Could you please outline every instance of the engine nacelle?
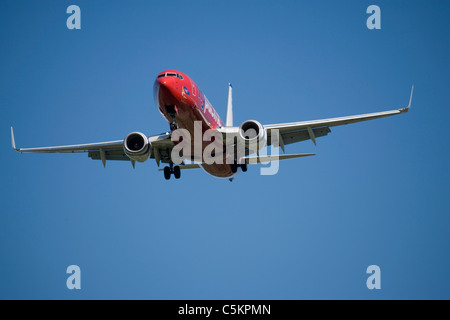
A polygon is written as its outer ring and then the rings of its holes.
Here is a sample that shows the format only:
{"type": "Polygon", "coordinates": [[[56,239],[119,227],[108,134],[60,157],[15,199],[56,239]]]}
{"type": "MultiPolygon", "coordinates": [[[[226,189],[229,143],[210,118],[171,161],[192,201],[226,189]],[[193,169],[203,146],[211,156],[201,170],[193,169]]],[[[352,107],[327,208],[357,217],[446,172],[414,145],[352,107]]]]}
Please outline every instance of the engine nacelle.
{"type": "Polygon", "coordinates": [[[144,162],[149,158],[151,151],[150,144],[147,137],[143,133],[137,132],[132,132],[125,137],[123,144],[123,148],[126,155],[131,159],[140,162],[144,162]]]}
{"type": "Polygon", "coordinates": [[[238,138],[239,136],[240,141],[245,143],[245,147],[249,149],[252,152],[256,152],[266,146],[267,142],[267,135],[264,128],[258,121],[252,120],[247,120],[240,125],[239,129],[239,133],[238,138]]]}

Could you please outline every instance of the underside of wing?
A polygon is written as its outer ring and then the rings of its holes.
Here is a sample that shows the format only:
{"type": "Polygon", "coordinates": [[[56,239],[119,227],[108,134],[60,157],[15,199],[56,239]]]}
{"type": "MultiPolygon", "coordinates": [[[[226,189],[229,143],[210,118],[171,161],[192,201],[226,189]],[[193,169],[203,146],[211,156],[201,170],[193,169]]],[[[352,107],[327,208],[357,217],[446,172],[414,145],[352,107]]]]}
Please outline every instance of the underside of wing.
{"type": "Polygon", "coordinates": [[[411,104],[414,86],[412,86],[409,103],[407,107],[388,111],[365,114],[316,120],[277,124],[265,125],[264,127],[268,134],[268,144],[272,143],[272,137],[277,131],[279,135],[279,144],[284,150],[284,145],[310,139],[316,144],[315,138],[325,136],[331,132],[330,127],[344,125],[381,118],[408,112],[410,108],[411,104]]]}
{"type": "MultiPolygon", "coordinates": [[[[279,132],[279,143],[284,150],[284,145],[286,145],[303,141],[311,139],[310,133],[308,129],[299,129],[291,128],[293,129],[282,132],[279,132]]],[[[328,135],[331,131],[329,127],[320,127],[311,129],[313,133],[314,138],[322,137],[328,135]]],[[[272,144],[272,135],[273,137],[272,130],[268,130],[268,139],[267,144],[270,145],[272,144]]]]}
{"type": "MultiPolygon", "coordinates": [[[[31,148],[17,148],[14,136],[14,131],[11,126],[11,137],[13,149],[21,153],[76,153],[87,152],[89,157],[94,160],[102,160],[104,167],[107,160],[112,160],[131,161],[134,168],[135,161],[127,155],[124,149],[124,140],[119,140],[85,144],[43,147],[31,148]]],[[[160,162],[169,162],[170,153],[173,147],[173,143],[170,138],[170,134],[165,133],[163,134],[148,137],[144,136],[142,137],[148,139],[149,151],[149,157],[157,160],[158,166],[160,162]]]]}

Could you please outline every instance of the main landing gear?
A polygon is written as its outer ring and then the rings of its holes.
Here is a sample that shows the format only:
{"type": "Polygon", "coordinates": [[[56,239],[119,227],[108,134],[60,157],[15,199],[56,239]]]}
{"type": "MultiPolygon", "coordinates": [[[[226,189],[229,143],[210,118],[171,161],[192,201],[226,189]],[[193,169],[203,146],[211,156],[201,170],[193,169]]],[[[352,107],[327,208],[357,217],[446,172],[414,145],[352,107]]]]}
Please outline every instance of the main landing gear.
{"type": "Polygon", "coordinates": [[[174,175],[175,179],[179,179],[181,175],[181,171],[179,166],[174,166],[172,162],[169,164],[171,165],[164,168],[164,176],[166,180],[169,180],[172,174],[174,175]]]}
{"type": "Polygon", "coordinates": [[[238,168],[240,167],[243,172],[246,172],[247,170],[247,164],[243,163],[245,164],[241,164],[233,163],[235,164],[231,164],[231,169],[233,173],[236,173],[238,168]]]}

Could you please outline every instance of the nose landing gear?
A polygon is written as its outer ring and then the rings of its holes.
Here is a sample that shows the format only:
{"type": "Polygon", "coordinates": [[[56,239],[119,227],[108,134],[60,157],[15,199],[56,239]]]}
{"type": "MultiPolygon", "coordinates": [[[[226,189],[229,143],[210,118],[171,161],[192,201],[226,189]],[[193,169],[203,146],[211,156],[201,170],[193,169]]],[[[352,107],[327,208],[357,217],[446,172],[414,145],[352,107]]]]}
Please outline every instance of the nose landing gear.
{"type": "Polygon", "coordinates": [[[165,106],[165,108],[167,113],[168,113],[172,120],[171,119],[170,128],[171,132],[175,131],[178,127],[175,118],[178,113],[178,111],[176,105],[169,105],[165,106]]]}
{"type": "Polygon", "coordinates": [[[174,120],[173,120],[171,124],[170,123],[170,128],[171,132],[175,131],[178,127],[174,120]]]}

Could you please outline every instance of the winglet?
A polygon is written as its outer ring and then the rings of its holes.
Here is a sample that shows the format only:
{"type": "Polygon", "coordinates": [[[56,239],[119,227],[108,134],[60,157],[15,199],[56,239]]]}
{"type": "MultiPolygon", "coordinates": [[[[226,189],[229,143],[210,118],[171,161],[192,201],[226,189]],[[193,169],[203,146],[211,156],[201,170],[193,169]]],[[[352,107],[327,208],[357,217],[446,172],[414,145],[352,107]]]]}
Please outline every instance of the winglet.
{"type": "Polygon", "coordinates": [[[12,148],[17,151],[19,151],[18,147],[17,149],[16,147],[13,128],[11,125],[11,136],[12,148]]]}
{"type": "Polygon", "coordinates": [[[413,84],[411,91],[409,103],[407,107],[405,108],[400,109],[401,112],[408,112],[411,106],[412,99],[413,95],[414,86],[413,84]]]}

